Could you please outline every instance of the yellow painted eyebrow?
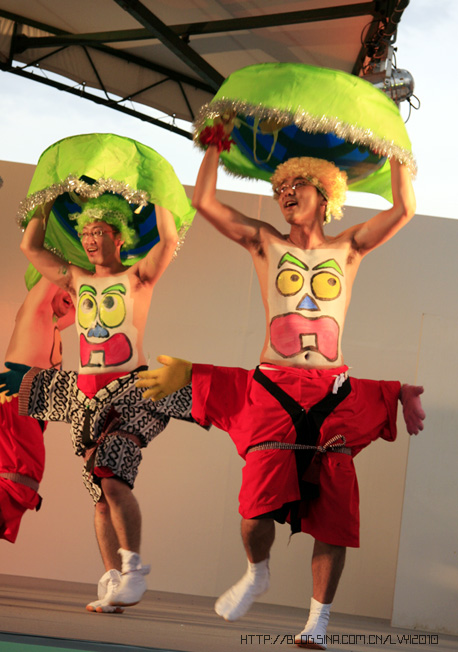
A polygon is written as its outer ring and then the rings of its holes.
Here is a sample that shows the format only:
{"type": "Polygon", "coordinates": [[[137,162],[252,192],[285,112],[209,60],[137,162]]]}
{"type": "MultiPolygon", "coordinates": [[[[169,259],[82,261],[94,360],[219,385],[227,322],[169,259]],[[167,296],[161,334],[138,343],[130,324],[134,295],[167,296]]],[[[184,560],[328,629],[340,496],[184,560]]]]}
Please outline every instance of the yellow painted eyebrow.
{"type": "Polygon", "coordinates": [[[303,269],[308,270],[309,268],[306,264],[301,261],[291,254],[287,253],[282,256],[282,257],[278,265],[278,268],[282,266],[284,263],[288,262],[293,264],[303,269]]]}
{"type": "Polygon", "coordinates": [[[313,270],[321,269],[326,268],[330,268],[334,269],[342,276],[343,276],[343,272],[342,272],[341,268],[335,259],[330,259],[328,260],[323,262],[314,267],[313,270]]]}

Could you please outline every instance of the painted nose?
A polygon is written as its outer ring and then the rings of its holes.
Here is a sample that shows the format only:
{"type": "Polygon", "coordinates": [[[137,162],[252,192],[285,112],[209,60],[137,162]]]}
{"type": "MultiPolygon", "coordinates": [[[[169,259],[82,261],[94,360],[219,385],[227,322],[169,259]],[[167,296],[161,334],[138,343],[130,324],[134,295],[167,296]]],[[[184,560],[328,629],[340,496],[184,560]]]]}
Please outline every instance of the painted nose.
{"type": "Polygon", "coordinates": [[[318,305],[312,297],[308,294],[306,294],[302,299],[298,305],[296,309],[299,310],[308,310],[319,311],[320,309],[318,305]]]}
{"type": "Polygon", "coordinates": [[[109,332],[99,324],[97,323],[95,327],[91,328],[88,332],[88,337],[91,337],[106,338],[109,336],[109,332]]]}

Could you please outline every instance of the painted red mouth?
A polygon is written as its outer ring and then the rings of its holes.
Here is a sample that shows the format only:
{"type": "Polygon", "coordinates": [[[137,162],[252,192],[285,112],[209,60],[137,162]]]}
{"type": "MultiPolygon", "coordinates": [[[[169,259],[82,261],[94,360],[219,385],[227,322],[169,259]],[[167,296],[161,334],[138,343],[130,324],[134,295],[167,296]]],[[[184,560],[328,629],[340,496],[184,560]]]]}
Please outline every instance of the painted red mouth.
{"type": "Polygon", "coordinates": [[[86,337],[81,332],[80,339],[80,358],[82,367],[90,366],[95,367],[105,366],[106,367],[120,365],[128,361],[132,356],[132,347],[128,338],[122,333],[118,333],[103,342],[94,344],[87,341],[86,337]],[[91,363],[91,359],[92,353],[98,353],[103,352],[103,363],[91,363]]]}
{"type": "Polygon", "coordinates": [[[307,318],[297,313],[291,313],[275,317],[272,321],[270,327],[270,335],[272,348],[281,356],[287,358],[308,350],[317,351],[330,361],[335,361],[338,356],[339,325],[332,317],[307,318]],[[302,346],[302,335],[316,335],[316,345],[302,346]]]}

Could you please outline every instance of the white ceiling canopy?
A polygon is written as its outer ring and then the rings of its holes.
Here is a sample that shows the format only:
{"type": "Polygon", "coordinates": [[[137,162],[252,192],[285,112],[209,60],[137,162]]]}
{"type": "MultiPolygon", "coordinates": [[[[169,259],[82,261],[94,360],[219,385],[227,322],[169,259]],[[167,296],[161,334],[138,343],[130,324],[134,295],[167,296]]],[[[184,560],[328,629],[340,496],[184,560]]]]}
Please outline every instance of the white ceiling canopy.
{"type": "Polygon", "coordinates": [[[168,116],[192,122],[203,104],[210,100],[228,75],[247,65],[268,62],[296,62],[338,69],[359,76],[369,63],[385,58],[388,46],[394,41],[398,24],[409,0],[385,0],[344,2],[335,0],[79,0],[0,0],[0,69],[30,78],[102,104],[189,137],[191,132],[153,116],[144,107],[150,107],[168,116]]]}

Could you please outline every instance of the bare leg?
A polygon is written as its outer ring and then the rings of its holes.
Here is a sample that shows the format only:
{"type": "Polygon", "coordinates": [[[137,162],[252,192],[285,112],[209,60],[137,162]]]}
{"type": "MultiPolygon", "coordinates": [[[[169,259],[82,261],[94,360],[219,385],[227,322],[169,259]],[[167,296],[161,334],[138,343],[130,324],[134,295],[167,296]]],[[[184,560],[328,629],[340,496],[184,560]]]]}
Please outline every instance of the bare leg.
{"type": "Polygon", "coordinates": [[[222,595],[215,604],[215,612],[226,620],[233,621],[243,616],[249,609],[256,598],[267,590],[269,586],[269,569],[268,565],[269,555],[275,536],[275,525],[273,519],[242,519],[241,528],[242,539],[248,559],[248,569],[242,579],[222,595]]]}
{"type": "Polygon", "coordinates": [[[101,498],[96,505],[94,521],[96,535],[100,551],[106,572],[99,581],[98,586],[98,599],[88,604],[86,608],[88,611],[100,613],[122,613],[124,610],[120,607],[111,606],[110,602],[121,581],[121,557],[118,552],[119,546],[119,542],[111,520],[111,516],[110,509],[103,493],[101,498]]]}
{"type": "Polygon", "coordinates": [[[105,501],[109,508],[110,518],[113,531],[115,534],[120,547],[138,553],[140,549],[141,527],[141,515],[138,503],[129,486],[122,481],[115,478],[104,478],[102,481],[102,489],[105,501]]]}
{"type": "Polygon", "coordinates": [[[109,603],[112,607],[119,606],[130,606],[138,603],[143,595],[147,587],[145,577],[149,572],[149,567],[142,566],[139,553],[140,549],[141,529],[141,515],[138,503],[129,486],[117,478],[102,478],[102,490],[109,510],[112,532],[109,531],[109,526],[105,530],[105,535],[116,534],[110,540],[110,555],[114,552],[111,546],[115,539],[119,542],[118,552],[120,556],[122,573],[121,580],[115,591],[110,596],[109,603]]]}
{"type": "Polygon", "coordinates": [[[308,620],[303,631],[295,639],[296,644],[305,648],[326,650],[326,632],[329,619],[331,605],[335,595],[344,566],[346,553],[346,548],[325,543],[315,540],[312,558],[313,593],[308,620]]]}
{"type": "Polygon", "coordinates": [[[315,540],[312,560],[313,594],[314,599],[323,604],[330,604],[333,600],[341,577],[345,562],[346,548],[325,543],[315,540]]]}
{"type": "Polygon", "coordinates": [[[242,519],[241,524],[241,531],[242,541],[249,561],[253,563],[257,563],[269,558],[271,548],[275,538],[275,524],[273,519],[242,519]]]}
{"type": "Polygon", "coordinates": [[[106,571],[113,569],[121,570],[121,558],[117,551],[120,546],[117,536],[112,523],[110,509],[103,494],[95,508],[95,516],[94,521],[97,540],[104,565],[106,571]]]}

